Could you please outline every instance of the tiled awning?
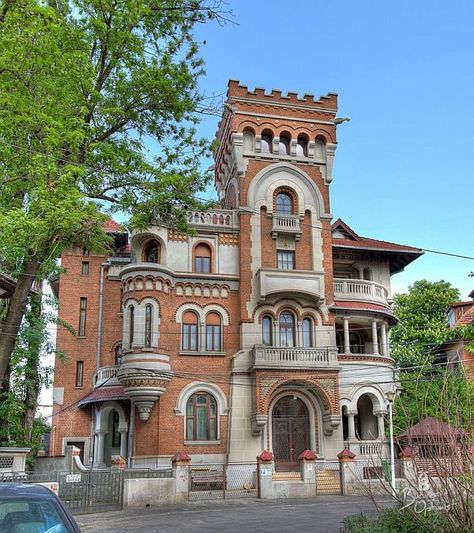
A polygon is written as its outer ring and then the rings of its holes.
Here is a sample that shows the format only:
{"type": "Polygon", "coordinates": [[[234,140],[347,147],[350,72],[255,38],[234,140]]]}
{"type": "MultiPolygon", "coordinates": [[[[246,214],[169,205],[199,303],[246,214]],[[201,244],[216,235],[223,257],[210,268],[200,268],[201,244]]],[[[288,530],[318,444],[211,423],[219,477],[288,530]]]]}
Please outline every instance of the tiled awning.
{"type": "Polygon", "coordinates": [[[125,393],[123,387],[119,386],[113,387],[100,387],[96,389],[91,393],[80,401],[77,406],[82,407],[89,404],[98,402],[118,400],[128,400],[129,398],[125,393]]]}

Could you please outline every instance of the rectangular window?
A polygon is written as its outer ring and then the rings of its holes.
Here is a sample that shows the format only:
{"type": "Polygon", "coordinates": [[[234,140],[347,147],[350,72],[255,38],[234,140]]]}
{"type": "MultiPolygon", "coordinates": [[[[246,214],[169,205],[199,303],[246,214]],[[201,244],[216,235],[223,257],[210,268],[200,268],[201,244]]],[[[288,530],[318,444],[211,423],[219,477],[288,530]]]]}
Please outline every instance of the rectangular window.
{"type": "Polygon", "coordinates": [[[206,351],[214,351],[221,352],[221,329],[220,325],[206,325],[206,351]]]}
{"type": "Polygon", "coordinates": [[[196,256],[195,259],[195,272],[200,273],[210,273],[211,271],[210,257],[206,257],[196,256]]]}
{"type": "Polygon", "coordinates": [[[197,324],[183,324],[182,347],[183,351],[198,351],[198,331],[197,324]]]}
{"type": "Polygon", "coordinates": [[[85,248],[83,248],[83,256],[89,256],[89,251],[85,248]]]}
{"type": "Polygon", "coordinates": [[[86,328],[87,306],[87,298],[80,298],[80,310],[79,323],[78,336],[82,337],[85,336],[86,332],[86,328]]]}
{"type": "Polygon", "coordinates": [[[77,361],[76,364],[76,373],[75,386],[78,387],[82,387],[83,385],[83,380],[84,362],[82,361],[77,361]]]}
{"type": "Polygon", "coordinates": [[[89,262],[82,262],[82,272],[81,272],[83,276],[88,276],[89,274],[89,262]]]}
{"type": "Polygon", "coordinates": [[[277,269],[294,269],[294,251],[287,251],[277,250],[277,269]]]}

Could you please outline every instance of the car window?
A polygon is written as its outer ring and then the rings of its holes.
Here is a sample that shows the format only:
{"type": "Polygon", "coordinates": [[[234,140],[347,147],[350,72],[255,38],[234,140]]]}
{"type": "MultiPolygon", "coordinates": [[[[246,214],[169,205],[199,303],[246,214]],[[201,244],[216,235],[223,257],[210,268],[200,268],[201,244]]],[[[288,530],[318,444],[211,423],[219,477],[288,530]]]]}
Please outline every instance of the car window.
{"type": "Polygon", "coordinates": [[[19,499],[0,502],[0,533],[72,533],[71,529],[63,520],[58,507],[52,502],[44,500],[39,500],[19,499]]]}

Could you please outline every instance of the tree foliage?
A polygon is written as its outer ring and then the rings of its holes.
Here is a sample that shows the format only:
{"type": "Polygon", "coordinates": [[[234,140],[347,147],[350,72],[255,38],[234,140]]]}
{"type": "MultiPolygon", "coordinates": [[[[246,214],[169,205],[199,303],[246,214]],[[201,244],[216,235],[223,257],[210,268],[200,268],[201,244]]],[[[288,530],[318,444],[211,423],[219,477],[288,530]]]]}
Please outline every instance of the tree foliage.
{"type": "Polygon", "coordinates": [[[0,387],[5,375],[33,283],[48,278],[63,250],[75,246],[84,246],[92,250],[102,250],[108,240],[102,226],[107,212],[119,212],[128,217],[131,227],[146,227],[156,216],[182,229],[186,227],[185,210],[201,204],[194,196],[205,188],[209,176],[199,169],[200,157],[208,152],[208,144],[197,136],[198,113],[205,110],[205,100],[198,90],[198,79],[204,73],[198,45],[192,33],[197,24],[226,19],[219,0],[63,0],[52,2],[36,0],[5,0],[0,7],[0,221],[0,262],[3,269],[17,276],[18,283],[1,328],[0,345],[0,387]]]}

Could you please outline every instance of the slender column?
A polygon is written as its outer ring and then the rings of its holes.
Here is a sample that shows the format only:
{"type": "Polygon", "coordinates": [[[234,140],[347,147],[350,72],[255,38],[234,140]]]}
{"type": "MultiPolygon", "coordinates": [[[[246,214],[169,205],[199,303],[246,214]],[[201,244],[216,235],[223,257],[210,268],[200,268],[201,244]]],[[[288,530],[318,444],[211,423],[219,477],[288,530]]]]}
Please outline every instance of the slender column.
{"type": "Polygon", "coordinates": [[[275,333],[274,346],[281,346],[280,339],[280,332],[279,325],[278,321],[275,321],[275,333]]]}
{"type": "Polygon", "coordinates": [[[207,351],[206,350],[206,327],[205,322],[199,322],[200,326],[200,331],[198,336],[200,345],[198,347],[198,351],[203,352],[207,351]]]}
{"type": "Polygon", "coordinates": [[[355,416],[357,415],[357,411],[353,410],[347,410],[346,412],[348,419],[348,440],[354,440],[356,439],[355,430],[355,416]]]}
{"type": "Polygon", "coordinates": [[[120,435],[120,454],[123,458],[127,458],[127,436],[128,430],[125,428],[121,429],[119,429],[120,435]]]}
{"type": "Polygon", "coordinates": [[[377,328],[377,324],[376,320],[372,320],[372,334],[373,350],[373,354],[375,355],[379,355],[378,337],[377,328]]]}
{"type": "Polygon", "coordinates": [[[382,351],[382,355],[386,356],[388,355],[387,336],[387,329],[386,331],[387,326],[385,322],[384,322],[381,327],[381,335],[382,351]]]}
{"type": "Polygon", "coordinates": [[[373,413],[375,414],[377,418],[378,428],[378,439],[383,440],[384,440],[385,436],[385,432],[384,421],[385,412],[381,411],[377,411],[373,413]]]}
{"type": "Polygon", "coordinates": [[[94,464],[96,468],[105,468],[104,456],[105,432],[104,430],[98,430],[95,432],[96,438],[96,450],[94,464]]]}
{"type": "Polygon", "coordinates": [[[351,353],[350,349],[349,328],[349,320],[347,317],[343,317],[344,337],[344,353],[349,354],[351,353]]]}
{"type": "Polygon", "coordinates": [[[359,272],[359,279],[362,280],[363,280],[363,276],[364,268],[360,266],[357,267],[357,268],[359,272]]]}
{"type": "Polygon", "coordinates": [[[298,321],[297,324],[297,337],[295,346],[299,347],[303,346],[303,336],[302,325],[302,321],[298,321]]]}

